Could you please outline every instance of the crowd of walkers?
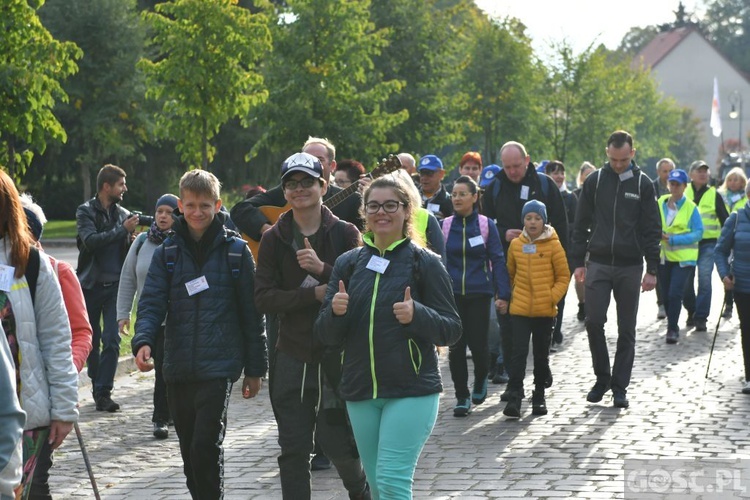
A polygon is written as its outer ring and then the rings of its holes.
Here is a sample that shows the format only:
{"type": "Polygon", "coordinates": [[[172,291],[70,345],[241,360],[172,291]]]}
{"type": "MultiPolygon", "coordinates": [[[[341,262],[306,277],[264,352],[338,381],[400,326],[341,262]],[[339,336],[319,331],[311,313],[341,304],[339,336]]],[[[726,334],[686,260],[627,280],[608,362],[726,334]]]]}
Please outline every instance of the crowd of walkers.
{"type": "Polygon", "coordinates": [[[524,385],[530,341],[533,355],[532,415],[545,415],[554,378],[549,356],[565,342],[562,319],[571,276],[578,302],[577,319],[585,323],[594,371],[587,401],[599,404],[610,390],[614,407],[628,408],[640,292],[656,289],[666,344],[681,342],[680,309],[687,309],[687,328],[705,332],[710,310],[712,273],[715,265],[725,289],[721,317],[730,318],[737,303],[745,365],[744,393],[750,393],[750,219],[746,203],[749,188],[744,170],[732,169],[718,188],[712,185],[709,166],[700,160],[681,170],[668,157],[657,162],[657,178],[650,180],[635,161],[636,148],[629,133],[616,130],[606,142],[606,161],[600,169],[585,161],[570,191],[563,162],[535,163],[522,143],[510,141],[500,148],[501,165],[484,165],[480,154],[468,151],[460,160],[456,178],[448,183],[442,159],[429,153],[416,160],[408,152],[387,160],[369,175],[358,160],[337,161],[334,144],[313,136],[282,164],[277,187],[257,190],[229,211],[222,205],[219,180],[209,172],[194,169],[181,176],[178,194],[165,194],[156,201],[153,218],[130,212],[121,206],[127,188],[125,171],[106,164],[97,176],[97,195],[77,209],[79,261],[76,270],[42,252],[44,211],[0,170],[0,361],[0,386],[6,403],[0,417],[0,497],[51,498],[48,482],[54,452],[78,420],[78,373],[86,366],[97,411],[116,413],[121,405],[112,399],[122,336],[132,334],[131,349],[140,371],[155,370],[152,427],[155,439],[166,439],[172,427],[178,438],[188,490],[195,499],[223,498],[223,447],[231,389],[240,379],[243,398],[252,400],[267,384],[278,431],[280,480],[284,498],[310,498],[314,468],[335,467],[350,498],[410,499],[417,462],[436,422],[442,383],[439,358],[446,355],[455,393],[454,417],[465,418],[488,398],[488,383],[508,383],[501,397],[507,418],[520,418],[527,395],[524,385]],[[604,329],[611,296],[617,303],[617,346],[611,363],[604,329]]]}

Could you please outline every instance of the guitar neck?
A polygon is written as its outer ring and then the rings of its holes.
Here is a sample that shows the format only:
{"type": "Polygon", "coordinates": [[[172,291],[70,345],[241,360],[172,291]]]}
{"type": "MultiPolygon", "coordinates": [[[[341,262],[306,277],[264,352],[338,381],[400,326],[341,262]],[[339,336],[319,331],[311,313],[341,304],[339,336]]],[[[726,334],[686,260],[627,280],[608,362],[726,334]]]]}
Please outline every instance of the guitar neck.
{"type": "MultiPolygon", "coordinates": [[[[343,189],[323,202],[323,205],[330,209],[332,209],[341,203],[357,191],[359,186],[359,182],[354,182],[348,187],[343,189]]],[[[367,174],[368,177],[372,178],[372,174],[367,174]]]]}

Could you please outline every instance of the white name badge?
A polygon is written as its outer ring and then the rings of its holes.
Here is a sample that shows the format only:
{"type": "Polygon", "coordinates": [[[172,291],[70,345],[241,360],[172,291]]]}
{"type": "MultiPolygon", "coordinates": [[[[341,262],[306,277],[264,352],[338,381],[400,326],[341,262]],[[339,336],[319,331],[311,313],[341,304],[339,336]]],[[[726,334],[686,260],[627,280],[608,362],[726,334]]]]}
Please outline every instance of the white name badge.
{"type": "Polygon", "coordinates": [[[521,187],[520,194],[520,198],[523,200],[527,200],[529,195],[529,186],[523,185],[521,187]]]}
{"type": "Polygon", "coordinates": [[[300,288],[309,288],[317,286],[321,283],[316,279],[309,275],[305,278],[305,279],[300,286],[300,288]]]}
{"type": "Polygon", "coordinates": [[[478,234],[478,236],[473,237],[468,240],[469,243],[472,248],[479,245],[483,245],[484,244],[484,240],[482,236],[478,234]]]}
{"type": "Polygon", "coordinates": [[[735,194],[730,197],[730,201],[733,203],[735,203],[741,199],[743,195],[741,194],[735,194]]]}
{"type": "Polygon", "coordinates": [[[621,181],[625,181],[633,177],[633,174],[632,170],[627,170],[627,171],[619,175],[620,182],[621,181]]]}
{"type": "Polygon", "coordinates": [[[536,245],[534,244],[524,244],[522,247],[522,252],[525,254],[535,254],[536,252],[536,245]]]}
{"type": "Polygon", "coordinates": [[[440,212],[440,205],[438,204],[432,203],[428,203],[427,206],[427,210],[433,213],[437,213],[440,212]]]}
{"type": "Polygon", "coordinates": [[[6,292],[10,292],[12,285],[14,277],[15,272],[15,268],[11,266],[0,265],[0,291],[6,292]]]}
{"type": "Polygon", "coordinates": [[[366,266],[367,269],[374,271],[382,275],[386,270],[389,264],[389,260],[376,256],[372,256],[367,265],[366,266]]]}
{"type": "Polygon", "coordinates": [[[192,296],[210,288],[204,275],[200,277],[186,283],[185,285],[189,296],[192,296]]]}

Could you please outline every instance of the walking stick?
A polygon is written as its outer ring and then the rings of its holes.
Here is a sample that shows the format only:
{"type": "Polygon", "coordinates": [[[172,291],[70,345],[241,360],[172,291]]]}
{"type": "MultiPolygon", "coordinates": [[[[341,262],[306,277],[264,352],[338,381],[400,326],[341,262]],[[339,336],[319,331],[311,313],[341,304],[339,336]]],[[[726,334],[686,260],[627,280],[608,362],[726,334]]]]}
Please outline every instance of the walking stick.
{"type": "Polygon", "coordinates": [[[86,449],[82,436],[78,423],[74,423],[74,427],[76,434],[81,450],[82,454],[87,470],[92,486],[94,494],[96,500],[100,500],[100,497],[95,479],[93,472],[86,449]]]}
{"type": "Polygon", "coordinates": [[[711,347],[705,376],[706,380],[708,378],[710,366],[714,349],[718,331],[726,306],[726,301],[724,301],[716,326],[711,347]]]}

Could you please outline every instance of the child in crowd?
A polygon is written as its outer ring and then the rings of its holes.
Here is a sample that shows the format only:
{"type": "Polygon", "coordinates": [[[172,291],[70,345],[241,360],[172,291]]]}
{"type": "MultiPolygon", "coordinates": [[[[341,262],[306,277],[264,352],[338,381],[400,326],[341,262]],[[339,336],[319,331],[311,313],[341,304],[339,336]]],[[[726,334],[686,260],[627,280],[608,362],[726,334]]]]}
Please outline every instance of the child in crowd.
{"type": "Polygon", "coordinates": [[[547,224],[546,206],[541,201],[531,200],[524,205],[522,212],[524,227],[522,234],[511,242],[508,253],[508,268],[512,289],[510,309],[513,336],[512,341],[512,356],[509,367],[508,402],[503,412],[507,417],[520,418],[521,402],[524,396],[523,381],[525,374],[530,337],[533,342],[534,374],[535,389],[532,396],[532,414],[537,415],[547,415],[545,388],[550,386],[552,379],[549,364],[549,346],[553,322],[557,314],[557,304],[566,293],[570,275],[565,252],[553,227],[547,224]]]}

